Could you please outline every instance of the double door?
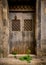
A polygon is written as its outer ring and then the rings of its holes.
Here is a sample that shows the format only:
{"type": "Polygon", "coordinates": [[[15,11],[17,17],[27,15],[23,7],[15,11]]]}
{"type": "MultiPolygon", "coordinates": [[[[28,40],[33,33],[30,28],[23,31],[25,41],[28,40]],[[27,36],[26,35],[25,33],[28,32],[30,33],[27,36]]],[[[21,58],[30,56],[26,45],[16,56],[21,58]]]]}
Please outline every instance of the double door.
{"type": "Polygon", "coordinates": [[[16,12],[18,13],[13,13],[9,14],[13,17],[11,17],[12,23],[12,37],[11,41],[12,43],[11,52],[14,50],[15,51],[19,54],[26,54],[28,50],[32,51],[29,53],[34,53],[35,50],[33,49],[35,49],[34,44],[34,17],[33,19],[34,14],[30,12],[25,13],[27,12],[22,13],[24,12],[16,12]]]}

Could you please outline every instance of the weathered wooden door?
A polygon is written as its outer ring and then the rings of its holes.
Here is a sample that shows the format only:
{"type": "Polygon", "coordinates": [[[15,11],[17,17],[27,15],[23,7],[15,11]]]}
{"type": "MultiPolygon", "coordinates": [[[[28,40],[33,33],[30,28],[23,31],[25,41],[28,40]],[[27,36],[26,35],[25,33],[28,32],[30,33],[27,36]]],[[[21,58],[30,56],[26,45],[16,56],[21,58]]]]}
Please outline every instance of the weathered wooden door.
{"type": "Polygon", "coordinates": [[[31,50],[30,54],[31,53],[35,52],[34,51],[34,22],[33,18],[34,20],[33,16],[34,14],[30,12],[25,13],[27,12],[22,13],[21,11],[21,13],[17,12],[18,13],[10,13],[10,15],[12,22],[12,40],[11,38],[12,45],[10,42],[11,46],[11,48],[10,48],[12,53],[14,51],[20,54],[24,54],[27,53],[27,50],[31,50]]]}

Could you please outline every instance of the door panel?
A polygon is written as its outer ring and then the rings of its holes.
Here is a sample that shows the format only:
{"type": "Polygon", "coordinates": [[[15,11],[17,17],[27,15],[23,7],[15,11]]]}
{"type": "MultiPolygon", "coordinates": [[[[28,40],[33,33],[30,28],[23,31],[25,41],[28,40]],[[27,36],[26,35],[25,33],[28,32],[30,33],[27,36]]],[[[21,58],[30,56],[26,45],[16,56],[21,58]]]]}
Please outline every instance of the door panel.
{"type": "Polygon", "coordinates": [[[34,33],[33,32],[34,28],[33,27],[33,13],[10,13],[10,15],[12,22],[12,35],[11,33],[12,37],[11,41],[10,45],[11,45],[10,48],[11,53],[14,51],[18,53],[19,54],[26,54],[28,49],[32,50],[31,51],[31,54],[33,49],[34,49],[33,45],[34,47],[33,43],[34,45],[33,40],[34,42],[33,37],[34,33]],[[12,15],[12,16],[11,17],[11,15],[12,15]],[[11,43],[12,43],[13,44],[11,44],[11,43]]]}

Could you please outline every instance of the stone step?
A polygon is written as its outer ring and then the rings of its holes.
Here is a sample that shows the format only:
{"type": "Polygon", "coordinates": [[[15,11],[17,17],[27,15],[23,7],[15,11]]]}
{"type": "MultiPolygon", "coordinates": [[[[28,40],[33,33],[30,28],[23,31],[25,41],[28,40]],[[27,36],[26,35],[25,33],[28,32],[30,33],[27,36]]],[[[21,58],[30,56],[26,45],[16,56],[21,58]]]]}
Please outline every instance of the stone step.
{"type": "Polygon", "coordinates": [[[42,61],[40,60],[42,59],[32,59],[30,63],[29,63],[26,61],[20,61],[19,59],[11,58],[0,58],[0,65],[46,65],[46,60],[42,61]]]}
{"type": "MultiPolygon", "coordinates": [[[[17,59],[18,58],[19,58],[23,56],[26,56],[28,54],[18,54],[16,55],[10,54],[9,53],[8,58],[14,58],[15,55],[17,59]]],[[[33,58],[36,58],[36,55],[31,54],[29,55],[33,58]]]]}

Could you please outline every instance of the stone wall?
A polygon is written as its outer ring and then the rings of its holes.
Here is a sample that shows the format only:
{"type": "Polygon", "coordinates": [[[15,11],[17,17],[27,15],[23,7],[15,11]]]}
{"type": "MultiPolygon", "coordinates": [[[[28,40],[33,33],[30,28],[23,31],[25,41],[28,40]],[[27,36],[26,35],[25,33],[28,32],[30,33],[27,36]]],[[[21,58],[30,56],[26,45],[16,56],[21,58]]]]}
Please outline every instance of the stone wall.
{"type": "Polygon", "coordinates": [[[46,9],[45,11],[46,7],[46,0],[42,0],[41,3],[41,49],[43,54],[46,55],[46,9]]]}
{"type": "Polygon", "coordinates": [[[2,17],[3,13],[3,8],[2,1],[0,0],[0,58],[2,56],[3,48],[2,49],[3,45],[3,39],[2,41],[3,35],[3,15],[2,17]]]}
{"type": "Polygon", "coordinates": [[[35,30],[36,28],[35,32],[36,44],[36,52],[38,56],[40,55],[41,45],[41,0],[36,0],[36,26],[35,30]]]}
{"type": "Polygon", "coordinates": [[[0,41],[1,46],[2,45],[1,49],[2,48],[1,54],[2,52],[1,56],[2,54],[2,57],[6,57],[8,54],[8,49],[9,37],[9,22],[8,11],[8,7],[7,3],[8,5],[7,0],[2,1],[4,0],[0,0],[0,34],[1,36],[0,41]]]}
{"type": "Polygon", "coordinates": [[[8,54],[8,50],[9,46],[8,48],[9,42],[9,18],[8,14],[9,16],[8,9],[8,4],[7,0],[3,0],[5,1],[2,1],[3,7],[3,42],[4,54],[5,58],[8,54]]]}
{"type": "Polygon", "coordinates": [[[37,49],[36,47],[37,51],[37,55],[44,56],[46,55],[46,15],[45,11],[46,5],[46,1],[44,0],[40,0],[42,1],[37,0],[37,2],[36,6],[37,4],[36,9],[36,39],[37,49]]]}

